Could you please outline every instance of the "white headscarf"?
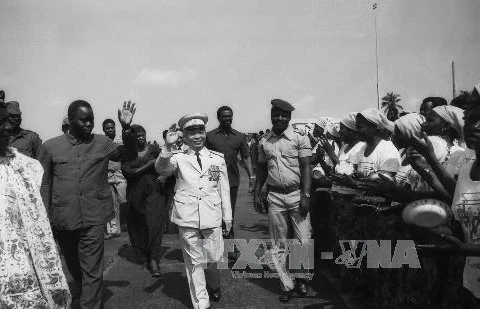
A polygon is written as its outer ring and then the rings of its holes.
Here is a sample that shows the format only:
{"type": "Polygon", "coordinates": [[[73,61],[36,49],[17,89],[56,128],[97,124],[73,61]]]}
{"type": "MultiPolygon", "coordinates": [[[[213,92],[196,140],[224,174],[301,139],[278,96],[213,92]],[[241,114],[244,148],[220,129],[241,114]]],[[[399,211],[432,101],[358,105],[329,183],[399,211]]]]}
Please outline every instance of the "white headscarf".
{"type": "Polygon", "coordinates": [[[378,109],[374,108],[370,108],[359,113],[369,121],[377,126],[378,129],[382,129],[387,130],[392,133],[393,133],[394,129],[394,124],[392,121],[388,120],[386,116],[383,112],[378,109]]]}
{"type": "Polygon", "coordinates": [[[401,133],[403,135],[408,138],[412,138],[414,136],[418,138],[422,138],[421,132],[422,130],[421,125],[425,122],[425,118],[421,115],[416,113],[411,113],[401,117],[394,122],[395,125],[401,133]]]}
{"type": "Polygon", "coordinates": [[[457,132],[459,146],[465,148],[464,134],[463,133],[464,122],[463,118],[464,114],[464,110],[454,106],[442,105],[444,106],[438,106],[434,108],[433,107],[433,111],[439,115],[443,119],[451,125],[453,129],[457,132]]]}
{"type": "Polygon", "coordinates": [[[357,113],[355,112],[350,112],[342,118],[340,122],[348,128],[352,130],[353,130],[357,131],[356,124],[356,119],[357,113]]]}
{"type": "Polygon", "coordinates": [[[316,124],[323,129],[326,130],[327,127],[332,123],[333,123],[334,119],[331,117],[321,117],[314,123],[316,124]]]}
{"type": "Polygon", "coordinates": [[[327,125],[326,130],[329,133],[333,136],[336,137],[340,137],[339,131],[340,123],[339,121],[333,121],[333,122],[327,125]]]}

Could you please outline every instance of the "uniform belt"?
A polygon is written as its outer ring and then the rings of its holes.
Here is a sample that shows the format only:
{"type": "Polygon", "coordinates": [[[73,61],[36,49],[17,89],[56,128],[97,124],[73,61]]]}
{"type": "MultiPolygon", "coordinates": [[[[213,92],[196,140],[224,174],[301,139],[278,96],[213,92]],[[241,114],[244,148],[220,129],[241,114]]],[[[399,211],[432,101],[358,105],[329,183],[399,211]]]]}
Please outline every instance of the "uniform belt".
{"type": "Polygon", "coordinates": [[[299,185],[295,185],[287,187],[275,186],[267,185],[267,189],[270,193],[271,192],[283,194],[288,194],[301,189],[299,185]]]}

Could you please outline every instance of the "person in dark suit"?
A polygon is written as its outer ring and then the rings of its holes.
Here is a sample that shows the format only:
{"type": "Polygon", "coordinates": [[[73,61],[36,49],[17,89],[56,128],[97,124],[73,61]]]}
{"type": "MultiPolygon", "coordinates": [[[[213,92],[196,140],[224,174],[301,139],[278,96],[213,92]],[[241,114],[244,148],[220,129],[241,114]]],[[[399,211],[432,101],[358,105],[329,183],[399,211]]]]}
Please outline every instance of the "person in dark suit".
{"type": "Polygon", "coordinates": [[[87,102],[80,99],[71,103],[68,109],[68,115],[70,127],[67,133],[44,142],[40,157],[44,170],[41,193],[52,224],[57,231],[59,245],[64,255],[68,270],[76,281],[81,284],[80,307],[84,309],[102,309],[102,293],[104,246],[104,226],[115,216],[112,196],[108,181],[108,161],[133,160],[137,155],[136,137],[131,132],[130,126],[135,110],[135,103],[125,102],[122,110],[118,110],[118,117],[123,129],[123,139],[124,145],[118,145],[105,135],[91,134],[94,126],[94,115],[91,105],[87,102]]]}
{"type": "MultiPolygon", "coordinates": [[[[227,106],[222,106],[217,111],[217,118],[219,122],[219,127],[208,132],[206,138],[206,148],[222,153],[226,162],[230,187],[230,194],[232,213],[232,217],[234,218],[238,189],[240,181],[240,175],[238,165],[238,155],[240,154],[243,160],[243,164],[249,178],[248,192],[253,192],[255,178],[253,171],[250,155],[245,135],[232,128],[233,112],[231,108],[227,106]]],[[[225,237],[227,238],[234,238],[234,231],[232,227],[230,234],[225,237]]],[[[232,253],[229,258],[236,259],[238,254],[232,253]]]]}

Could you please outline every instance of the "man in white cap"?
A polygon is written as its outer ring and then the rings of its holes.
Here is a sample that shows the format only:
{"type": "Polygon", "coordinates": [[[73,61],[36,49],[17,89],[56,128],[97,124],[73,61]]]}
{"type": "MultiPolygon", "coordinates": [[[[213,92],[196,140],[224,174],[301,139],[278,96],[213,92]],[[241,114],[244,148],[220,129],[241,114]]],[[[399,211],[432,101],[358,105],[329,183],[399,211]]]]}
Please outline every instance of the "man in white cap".
{"type": "MultiPolygon", "coordinates": [[[[156,162],[155,167],[160,176],[176,175],[176,190],[173,207],[171,214],[171,221],[179,226],[179,232],[192,303],[194,308],[203,309],[210,307],[210,300],[219,301],[221,295],[220,288],[219,271],[215,265],[223,255],[222,220],[225,222],[227,234],[232,228],[232,214],[230,198],[230,190],[227,169],[223,154],[209,150],[205,147],[206,133],[205,126],[208,120],[207,115],[197,113],[184,116],[177,123],[184,133],[185,142],[190,148],[185,151],[162,152],[156,162]]],[[[177,134],[173,125],[167,134],[168,139],[174,138],[177,134]]]]}

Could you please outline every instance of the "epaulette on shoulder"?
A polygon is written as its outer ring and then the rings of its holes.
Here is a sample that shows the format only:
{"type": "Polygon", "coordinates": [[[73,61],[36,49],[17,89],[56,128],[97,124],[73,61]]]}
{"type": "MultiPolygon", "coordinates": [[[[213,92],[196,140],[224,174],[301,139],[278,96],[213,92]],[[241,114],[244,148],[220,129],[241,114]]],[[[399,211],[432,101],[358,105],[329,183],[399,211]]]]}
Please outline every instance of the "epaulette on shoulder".
{"type": "Polygon", "coordinates": [[[209,150],[211,153],[221,157],[222,158],[224,158],[224,154],[216,151],[210,150],[209,150]]]}
{"type": "Polygon", "coordinates": [[[184,154],[185,152],[181,150],[173,150],[172,152],[172,156],[179,155],[180,154],[184,154]]]}

